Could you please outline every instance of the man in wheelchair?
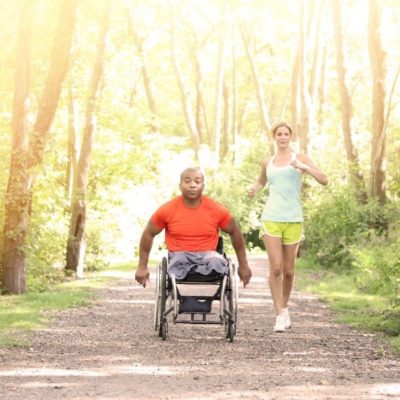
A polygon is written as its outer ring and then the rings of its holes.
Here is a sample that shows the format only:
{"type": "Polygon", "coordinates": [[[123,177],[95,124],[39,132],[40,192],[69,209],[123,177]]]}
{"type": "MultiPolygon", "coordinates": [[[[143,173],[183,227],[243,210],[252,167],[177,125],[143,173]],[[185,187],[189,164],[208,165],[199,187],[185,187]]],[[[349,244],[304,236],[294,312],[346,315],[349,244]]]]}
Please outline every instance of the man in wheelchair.
{"type": "Polygon", "coordinates": [[[181,173],[179,186],[181,195],[160,206],[151,217],[141,236],[139,248],[139,264],[135,274],[136,281],[144,287],[149,279],[148,261],[154,238],[164,229],[166,246],[169,252],[168,274],[174,276],[178,279],[184,279],[195,265],[195,272],[204,275],[208,275],[214,271],[222,274],[227,272],[227,261],[217,250],[219,235],[219,229],[229,234],[231,242],[236,254],[238,262],[238,274],[245,287],[249,283],[252,274],[247,261],[245,244],[243,236],[230,212],[223,206],[203,194],[204,184],[204,177],[199,168],[187,168],[181,173]]]}

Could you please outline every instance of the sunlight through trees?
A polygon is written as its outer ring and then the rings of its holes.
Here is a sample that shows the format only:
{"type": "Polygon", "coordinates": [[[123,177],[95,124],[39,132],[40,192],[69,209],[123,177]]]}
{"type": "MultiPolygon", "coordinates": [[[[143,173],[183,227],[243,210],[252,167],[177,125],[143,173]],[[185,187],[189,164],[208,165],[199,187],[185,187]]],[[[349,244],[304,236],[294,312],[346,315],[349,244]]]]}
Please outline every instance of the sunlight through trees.
{"type": "MultiPolygon", "coordinates": [[[[330,176],[330,200],[347,191],[355,195],[354,207],[370,207],[370,219],[362,229],[362,235],[372,231],[385,235],[389,247],[399,239],[398,217],[400,186],[400,168],[397,160],[400,153],[400,101],[397,83],[400,56],[399,29],[400,6],[397,1],[354,0],[343,2],[332,0],[261,1],[175,0],[112,0],[103,19],[103,3],[96,0],[26,0],[0,2],[0,34],[3,39],[0,68],[1,112],[0,120],[2,140],[0,144],[3,243],[1,285],[4,292],[19,293],[36,289],[31,276],[40,277],[44,287],[68,272],[81,277],[83,270],[104,267],[114,259],[134,259],[140,232],[156,205],[177,193],[179,172],[186,166],[199,165],[206,171],[208,191],[231,207],[247,236],[249,247],[257,246],[255,222],[261,204],[246,202],[245,188],[259,167],[258,160],[273,151],[269,131],[272,123],[284,119],[293,125],[296,137],[295,151],[308,151],[330,176]],[[371,211],[376,200],[384,211],[371,211]]],[[[309,214],[327,200],[308,181],[309,214]]]]}

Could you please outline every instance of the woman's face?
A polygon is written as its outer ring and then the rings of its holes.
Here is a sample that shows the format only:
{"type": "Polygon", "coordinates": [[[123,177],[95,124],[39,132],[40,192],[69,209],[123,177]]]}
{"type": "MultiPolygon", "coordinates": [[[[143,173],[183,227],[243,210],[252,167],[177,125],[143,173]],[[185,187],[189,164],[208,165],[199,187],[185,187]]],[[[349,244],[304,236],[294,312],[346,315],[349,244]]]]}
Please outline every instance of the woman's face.
{"type": "Polygon", "coordinates": [[[274,139],[278,147],[287,147],[289,144],[292,136],[290,131],[288,127],[284,126],[281,126],[276,129],[274,136],[274,139]]]}

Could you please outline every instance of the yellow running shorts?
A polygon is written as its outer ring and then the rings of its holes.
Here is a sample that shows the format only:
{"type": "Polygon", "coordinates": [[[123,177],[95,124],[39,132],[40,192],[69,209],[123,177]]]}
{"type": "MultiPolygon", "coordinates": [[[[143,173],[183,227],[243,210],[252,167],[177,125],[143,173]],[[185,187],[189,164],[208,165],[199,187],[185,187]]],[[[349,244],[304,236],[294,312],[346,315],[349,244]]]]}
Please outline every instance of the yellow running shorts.
{"type": "Polygon", "coordinates": [[[261,221],[260,232],[260,238],[264,235],[268,235],[274,237],[278,237],[282,238],[282,243],[285,245],[289,245],[299,243],[303,238],[303,224],[300,222],[279,222],[265,221],[261,221]]]}

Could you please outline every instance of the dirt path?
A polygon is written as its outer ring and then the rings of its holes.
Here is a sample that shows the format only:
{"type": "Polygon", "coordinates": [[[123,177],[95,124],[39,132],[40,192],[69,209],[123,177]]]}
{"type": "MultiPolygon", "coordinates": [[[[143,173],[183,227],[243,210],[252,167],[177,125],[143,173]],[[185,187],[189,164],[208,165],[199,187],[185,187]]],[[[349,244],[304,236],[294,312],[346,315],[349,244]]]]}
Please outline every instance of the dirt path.
{"type": "Polygon", "coordinates": [[[278,334],[272,332],[273,317],[271,301],[265,282],[263,260],[255,258],[251,262],[254,275],[251,285],[240,292],[238,333],[233,344],[224,339],[222,326],[210,326],[170,325],[167,341],[163,343],[153,329],[152,313],[154,297],[154,283],[145,289],[135,285],[129,277],[123,277],[109,289],[100,291],[98,300],[92,307],[62,311],[49,328],[35,333],[31,347],[27,349],[0,350],[0,398],[5,400],[36,399],[66,399],[71,400],[94,399],[148,400],[152,399],[187,400],[289,399],[304,400],[352,399],[361,400],[400,399],[400,357],[393,354],[379,337],[354,330],[334,322],[334,316],[314,297],[294,292],[291,306],[293,327],[290,331],[278,334]]]}

